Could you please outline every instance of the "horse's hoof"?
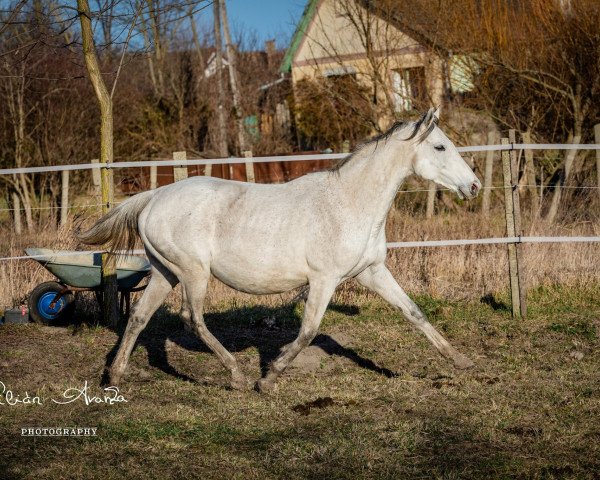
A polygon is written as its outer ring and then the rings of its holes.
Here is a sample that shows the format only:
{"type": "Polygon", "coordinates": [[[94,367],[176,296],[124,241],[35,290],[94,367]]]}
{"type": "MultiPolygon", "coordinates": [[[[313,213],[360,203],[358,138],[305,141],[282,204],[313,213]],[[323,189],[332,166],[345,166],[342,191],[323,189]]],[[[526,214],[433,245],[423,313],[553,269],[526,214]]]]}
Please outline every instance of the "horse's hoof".
{"type": "Polygon", "coordinates": [[[261,393],[266,394],[273,392],[275,389],[275,383],[271,381],[266,380],[265,378],[261,378],[255,383],[254,388],[257,392],[261,393]]]}
{"type": "Polygon", "coordinates": [[[455,356],[454,355],[453,359],[455,367],[459,369],[468,369],[473,367],[476,365],[469,358],[461,354],[459,354],[455,356]]]}
{"type": "Polygon", "coordinates": [[[250,384],[250,383],[245,376],[241,375],[232,378],[230,385],[232,389],[237,390],[245,390],[249,388],[250,384]]]}
{"type": "Polygon", "coordinates": [[[100,384],[101,387],[111,387],[109,386],[117,387],[120,382],[120,376],[111,373],[110,370],[105,370],[101,379],[100,384]]]}

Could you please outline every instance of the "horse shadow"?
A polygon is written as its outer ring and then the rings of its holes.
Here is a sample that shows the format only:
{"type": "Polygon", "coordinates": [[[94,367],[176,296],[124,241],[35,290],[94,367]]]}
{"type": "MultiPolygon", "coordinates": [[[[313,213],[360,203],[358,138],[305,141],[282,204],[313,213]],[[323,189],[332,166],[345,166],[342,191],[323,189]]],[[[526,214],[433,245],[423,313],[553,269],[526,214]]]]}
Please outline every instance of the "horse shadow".
{"type": "MultiPolygon", "coordinates": [[[[294,303],[277,307],[255,306],[235,308],[224,312],[206,313],[204,318],[208,328],[227,350],[233,353],[253,348],[258,352],[261,375],[265,375],[271,362],[278,356],[282,347],[296,338],[301,322],[301,317],[294,303]]],[[[186,331],[179,315],[162,306],[155,314],[138,338],[136,345],[141,345],[147,352],[149,365],[175,378],[195,383],[200,383],[195,379],[179,371],[169,362],[166,343],[171,342],[189,351],[207,353],[213,353],[195,334],[186,331]]],[[[344,357],[362,368],[390,378],[397,377],[398,373],[378,365],[370,359],[363,357],[352,348],[342,345],[330,335],[318,334],[310,345],[320,347],[327,355],[344,357]]],[[[351,316],[358,315],[359,307],[332,303],[329,309],[351,316]]],[[[106,356],[106,367],[110,365],[116,353],[123,334],[126,321],[116,329],[120,339],[106,356]]]]}

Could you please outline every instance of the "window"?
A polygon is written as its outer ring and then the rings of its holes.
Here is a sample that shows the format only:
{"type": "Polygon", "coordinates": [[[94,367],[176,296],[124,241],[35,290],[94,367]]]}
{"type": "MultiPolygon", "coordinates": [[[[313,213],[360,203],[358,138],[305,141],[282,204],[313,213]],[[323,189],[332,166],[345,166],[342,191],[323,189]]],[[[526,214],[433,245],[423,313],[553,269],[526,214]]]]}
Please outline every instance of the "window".
{"type": "Polygon", "coordinates": [[[425,71],[424,67],[416,67],[407,69],[397,70],[393,70],[391,76],[395,110],[398,112],[405,111],[410,111],[416,108],[420,108],[426,103],[427,95],[425,77],[425,71]]]}

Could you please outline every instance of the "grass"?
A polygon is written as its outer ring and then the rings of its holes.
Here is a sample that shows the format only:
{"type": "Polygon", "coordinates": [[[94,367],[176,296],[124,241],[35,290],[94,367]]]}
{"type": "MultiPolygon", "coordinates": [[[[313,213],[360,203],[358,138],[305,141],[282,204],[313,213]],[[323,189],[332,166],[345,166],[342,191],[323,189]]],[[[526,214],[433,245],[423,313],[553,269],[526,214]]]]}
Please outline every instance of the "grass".
{"type": "MultiPolygon", "coordinates": [[[[228,376],[212,353],[182,330],[178,315],[169,307],[162,308],[141,337],[121,390],[128,402],[114,405],[52,404],[64,389],[89,383],[95,393],[106,356],[119,336],[113,330],[85,323],[65,328],[7,325],[0,328],[0,379],[16,393],[37,392],[45,400],[41,406],[0,406],[0,478],[20,479],[89,478],[297,478],[490,478],[575,479],[596,478],[600,467],[600,402],[597,366],[600,360],[600,299],[597,285],[571,287],[539,286],[528,293],[529,318],[519,322],[511,319],[506,295],[478,300],[450,300],[421,293],[415,297],[434,325],[477,364],[473,370],[457,371],[390,306],[349,286],[337,296],[324,317],[321,334],[282,377],[277,391],[269,396],[229,390],[228,376]],[[97,438],[21,438],[20,427],[31,426],[98,426],[97,438]]],[[[296,332],[302,309],[281,299],[266,306],[234,299],[213,299],[206,318],[210,329],[234,354],[249,377],[258,378],[263,367],[296,332]]]]}

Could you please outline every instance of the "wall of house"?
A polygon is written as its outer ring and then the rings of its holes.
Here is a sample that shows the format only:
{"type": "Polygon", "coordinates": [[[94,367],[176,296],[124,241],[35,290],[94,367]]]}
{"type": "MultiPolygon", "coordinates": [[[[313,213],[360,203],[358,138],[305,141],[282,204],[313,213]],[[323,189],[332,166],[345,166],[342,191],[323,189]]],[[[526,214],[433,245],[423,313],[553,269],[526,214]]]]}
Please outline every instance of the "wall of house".
{"type": "MultiPolygon", "coordinates": [[[[312,78],[322,75],[353,73],[368,86],[372,86],[373,76],[373,63],[377,63],[379,74],[391,92],[391,75],[393,70],[424,66],[428,93],[433,104],[441,105],[444,91],[443,72],[443,60],[429,51],[412,38],[376,16],[370,16],[372,48],[374,61],[370,61],[366,54],[364,34],[359,33],[355,25],[344,15],[349,11],[342,5],[348,0],[322,0],[319,4],[317,11],[310,23],[292,62],[292,76],[294,84],[304,78],[312,78]]],[[[366,19],[366,13],[361,7],[353,6],[354,18],[361,16],[366,19]]],[[[385,93],[379,93],[385,98],[385,93]]]]}

